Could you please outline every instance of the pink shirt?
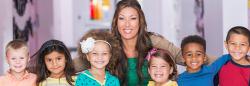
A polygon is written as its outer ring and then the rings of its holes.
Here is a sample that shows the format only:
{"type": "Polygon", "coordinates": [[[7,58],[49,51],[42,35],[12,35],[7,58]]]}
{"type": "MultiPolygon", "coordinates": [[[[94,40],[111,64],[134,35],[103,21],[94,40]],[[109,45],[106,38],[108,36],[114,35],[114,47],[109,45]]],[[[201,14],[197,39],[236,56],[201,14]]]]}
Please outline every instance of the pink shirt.
{"type": "Polygon", "coordinates": [[[26,71],[23,77],[21,78],[23,79],[18,80],[14,77],[16,76],[11,75],[9,71],[5,74],[6,75],[0,76],[0,86],[36,86],[36,80],[37,76],[35,74],[31,73],[29,73],[26,71]]]}

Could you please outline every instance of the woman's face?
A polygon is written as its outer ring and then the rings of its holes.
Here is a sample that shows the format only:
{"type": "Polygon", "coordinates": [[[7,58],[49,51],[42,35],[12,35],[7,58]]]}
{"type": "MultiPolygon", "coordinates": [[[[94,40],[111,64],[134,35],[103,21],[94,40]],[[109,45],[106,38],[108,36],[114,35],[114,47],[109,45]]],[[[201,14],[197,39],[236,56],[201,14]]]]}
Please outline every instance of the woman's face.
{"type": "Polygon", "coordinates": [[[122,9],[118,15],[118,23],[117,21],[118,26],[118,30],[121,35],[122,39],[128,40],[132,39],[136,39],[137,37],[137,36],[139,29],[139,16],[137,10],[131,7],[126,7],[122,9]]]}

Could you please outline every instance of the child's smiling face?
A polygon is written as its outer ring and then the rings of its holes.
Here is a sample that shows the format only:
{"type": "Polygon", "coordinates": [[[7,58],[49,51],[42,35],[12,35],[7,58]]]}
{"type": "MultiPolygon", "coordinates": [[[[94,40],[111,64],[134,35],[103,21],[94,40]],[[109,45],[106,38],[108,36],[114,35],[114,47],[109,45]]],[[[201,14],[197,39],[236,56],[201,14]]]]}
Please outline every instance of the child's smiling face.
{"type": "Polygon", "coordinates": [[[169,75],[172,74],[173,70],[172,66],[171,68],[170,66],[166,61],[161,58],[155,57],[154,56],[149,60],[151,60],[148,70],[149,73],[151,77],[154,81],[158,83],[162,83],[162,84],[168,81],[169,79],[169,75]]]}
{"type": "Polygon", "coordinates": [[[51,72],[50,77],[55,78],[59,78],[63,76],[64,72],[64,70],[66,63],[65,55],[61,53],[54,51],[46,55],[45,56],[45,62],[47,69],[51,72]]]}
{"type": "Polygon", "coordinates": [[[250,48],[249,46],[248,37],[245,36],[240,34],[231,34],[229,39],[226,43],[225,41],[225,46],[227,49],[229,53],[232,57],[232,61],[233,60],[238,63],[241,63],[242,60],[244,60],[244,58],[247,54],[248,53],[250,48]]]}
{"type": "Polygon", "coordinates": [[[111,57],[110,47],[107,43],[99,41],[100,42],[95,42],[95,44],[92,51],[87,54],[87,58],[91,65],[91,68],[100,69],[105,69],[106,65],[108,64],[111,57]]]}
{"type": "Polygon", "coordinates": [[[7,61],[9,65],[11,71],[14,72],[18,73],[23,72],[24,72],[29,59],[28,50],[25,48],[23,47],[19,49],[10,49],[8,50],[6,55],[7,57],[7,61]]]}
{"type": "Polygon", "coordinates": [[[199,71],[202,65],[203,65],[206,60],[205,52],[203,46],[197,43],[189,43],[185,45],[183,51],[183,57],[187,66],[187,71],[191,73],[199,71]]]}

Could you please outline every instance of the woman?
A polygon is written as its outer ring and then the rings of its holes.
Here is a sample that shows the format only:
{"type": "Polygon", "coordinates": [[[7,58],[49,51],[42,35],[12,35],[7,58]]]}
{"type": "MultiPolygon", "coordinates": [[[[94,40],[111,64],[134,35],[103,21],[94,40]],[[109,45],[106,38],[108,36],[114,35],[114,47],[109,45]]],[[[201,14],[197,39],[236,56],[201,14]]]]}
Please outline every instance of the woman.
{"type": "MultiPolygon", "coordinates": [[[[180,48],[179,48],[175,46],[170,42],[161,36],[160,35],[149,32],[147,32],[147,25],[144,14],[139,3],[135,0],[120,0],[122,1],[118,2],[112,22],[112,35],[120,42],[116,42],[122,47],[117,48],[119,49],[113,49],[115,50],[114,55],[117,55],[116,61],[113,61],[117,64],[109,68],[115,69],[114,74],[118,76],[120,81],[121,85],[126,86],[146,86],[150,78],[147,69],[147,62],[145,59],[146,56],[148,51],[153,47],[168,50],[172,54],[173,58],[177,64],[182,64],[184,63],[182,57],[180,48]]],[[[76,70],[81,72],[84,66],[83,63],[80,58],[75,58],[74,61],[76,70]]]]}
{"type": "Polygon", "coordinates": [[[150,78],[150,77],[147,70],[147,62],[145,59],[146,56],[148,51],[153,47],[155,47],[165,49],[170,51],[173,55],[176,61],[182,61],[181,58],[181,53],[180,49],[173,45],[173,44],[162,37],[158,35],[148,32],[147,31],[147,26],[144,14],[139,3],[135,0],[123,0],[119,2],[118,2],[112,22],[112,32],[115,37],[120,41],[120,45],[122,49],[119,53],[118,62],[116,68],[118,71],[118,76],[122,85],[131,86],[146,86],[150,78]]]}

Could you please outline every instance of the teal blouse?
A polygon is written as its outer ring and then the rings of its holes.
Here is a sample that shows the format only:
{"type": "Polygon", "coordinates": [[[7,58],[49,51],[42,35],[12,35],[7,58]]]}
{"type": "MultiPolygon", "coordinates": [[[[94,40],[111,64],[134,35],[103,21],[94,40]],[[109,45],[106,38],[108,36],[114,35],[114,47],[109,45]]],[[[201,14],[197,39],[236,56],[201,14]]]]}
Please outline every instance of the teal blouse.
{"type": "Polygon", "coordinates": [[[147,64],[148,66],[148,62],[149,61],[145,60],[142,68],[143,78],[143,82],[142,80],[140,84],[139,81],[139,79],[137,75],[137,71],[136,68],[137,60],[139,59],[135,58],[128,58],[128,64],[127,79],[128,81],[127,85],[130,86],[147,86],[148,82],[150,79],[150,77],[148,73],[148,69],[146,68],[148,68],[147,64]]]}
{"type": "Polygon", "coordinates": [[[77,78],[75,86],[120,86],[118,78],[112,75],[107,71],[106,72],[105,79],[104,83],[102,83],[95,79],[91,73],[90,74],[89,70],[86,70],[82,72],[77,76],[77,78]]]}

